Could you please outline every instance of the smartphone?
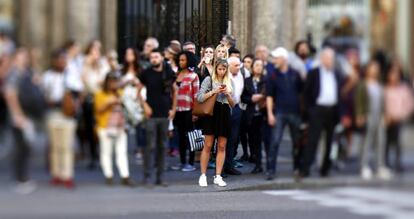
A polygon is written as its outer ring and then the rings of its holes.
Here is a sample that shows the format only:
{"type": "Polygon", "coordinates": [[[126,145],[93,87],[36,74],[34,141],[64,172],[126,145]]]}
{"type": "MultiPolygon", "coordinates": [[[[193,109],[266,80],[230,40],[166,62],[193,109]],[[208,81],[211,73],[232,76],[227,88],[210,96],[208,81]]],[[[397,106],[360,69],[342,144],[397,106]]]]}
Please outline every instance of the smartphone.
{"type": "Polygon", "coordinates": [[[226,87],[225,83],[224,85],[223,83],[220,87],[222,88],[220,89],[225,89],[226,87]]]}

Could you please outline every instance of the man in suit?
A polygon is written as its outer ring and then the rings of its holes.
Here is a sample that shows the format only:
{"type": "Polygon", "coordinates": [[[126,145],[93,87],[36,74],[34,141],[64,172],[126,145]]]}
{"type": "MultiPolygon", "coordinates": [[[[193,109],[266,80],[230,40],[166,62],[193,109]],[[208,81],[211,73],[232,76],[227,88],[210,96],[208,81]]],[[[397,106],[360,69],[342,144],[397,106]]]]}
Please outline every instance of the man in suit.
{"type": "Polygon", "coordinates": [[[323,157],[323,163],[319,173],[323,177],[328,176],[330,171],[331,163],[330,157],[332,140],[333,139],[334,129],[340,118],[340,92],[342,81],[340,73],[335,70],[335,51],[331,48],[324,48],[320,57],[320,67],[317,68],[310,71],[307,78],[304,91],[306,107],[309,119],[309,140],[303,151],[303,162],[301,166],[300,177],[308,177],[310,173],[310,168],[315,158],[316,151],[321,134],[324,130],[326,138],[325,140],[326,146],[325,153],[323,157]]]}

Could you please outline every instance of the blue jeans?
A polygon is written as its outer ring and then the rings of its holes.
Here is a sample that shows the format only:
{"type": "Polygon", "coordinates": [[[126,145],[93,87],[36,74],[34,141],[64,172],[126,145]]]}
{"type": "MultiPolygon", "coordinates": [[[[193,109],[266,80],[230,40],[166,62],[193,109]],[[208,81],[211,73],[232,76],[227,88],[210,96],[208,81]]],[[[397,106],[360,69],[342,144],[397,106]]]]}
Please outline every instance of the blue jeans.
{"type": "MultiPolygon", "coordinates": [[[[297,114],[276,114],[276,125],[272,128],[271,132],[270,143],[268,150],[267,159],[267,170],[269,174],[275,174],[276,170],[277,159],[279,147],[283,134],[285,126],[287,125],[289,126],[292,143],[292,149],[293,154],[295,154],[294,150],[295,146],[300,138],[300,133],[299,129],[300,125],[300,116],[297,114]]],[[[294,162],[297,163],[296,159],[294,162]]]]}

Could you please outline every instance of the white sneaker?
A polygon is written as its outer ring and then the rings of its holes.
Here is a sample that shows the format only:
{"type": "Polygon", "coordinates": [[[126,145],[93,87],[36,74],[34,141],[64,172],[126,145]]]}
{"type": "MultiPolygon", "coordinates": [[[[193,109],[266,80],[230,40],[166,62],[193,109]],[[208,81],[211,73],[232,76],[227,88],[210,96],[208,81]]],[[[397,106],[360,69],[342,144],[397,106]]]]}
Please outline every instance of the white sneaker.
{"type": "Polygon", "coordinates": [[[207,179],[206,175],[204,174],[202,174],[199,179],[199,186],[202,187],[206,187],[208,186],[207,179]]]}
{"type": "Polygon", "coordinates": [[[224,182],[223,178],[220,176],[218,175],[214,177],[214,184],[220,186],[220,187],[224,187],[227,186],[226,182],[224,182]]]}
{"type": "Polygon", "coordinates": [[[27,195],[35,191],[37,187],[35,183],[31,181],[27,181],[27,182],[18,183],[15,188],[15,192],[22,195],[27,195]]]}
{"type": "Polygon", "coordinates": [[[379,167],[377,175],[379,179],[386,180],[390,180],[393,176],[393,175],[389,169],[385,167],[379,167]]]}
{"type": "Polygon", "coordinates": [[[361,177],[365,180],[371,180],[373,176],[372,170],[368,167],[363,167],[361,171],[361,177]]]}

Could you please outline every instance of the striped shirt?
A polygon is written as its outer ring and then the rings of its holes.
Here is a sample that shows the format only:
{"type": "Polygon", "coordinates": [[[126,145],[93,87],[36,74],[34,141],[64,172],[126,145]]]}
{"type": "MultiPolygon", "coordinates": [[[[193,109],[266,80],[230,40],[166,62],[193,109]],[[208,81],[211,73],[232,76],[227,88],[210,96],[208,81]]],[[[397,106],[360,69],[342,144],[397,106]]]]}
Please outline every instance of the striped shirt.
{"type": "Polygon", "coordinates": [[[193,72],[189,73],[183,78],[181,82],[177,82],[178,89],[177,96],[177,111],[187,111],[192,110],[193,107],[193,103],[199,90],[199,79],[197,74],[193,72]]]}

